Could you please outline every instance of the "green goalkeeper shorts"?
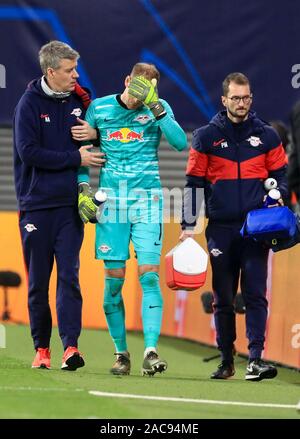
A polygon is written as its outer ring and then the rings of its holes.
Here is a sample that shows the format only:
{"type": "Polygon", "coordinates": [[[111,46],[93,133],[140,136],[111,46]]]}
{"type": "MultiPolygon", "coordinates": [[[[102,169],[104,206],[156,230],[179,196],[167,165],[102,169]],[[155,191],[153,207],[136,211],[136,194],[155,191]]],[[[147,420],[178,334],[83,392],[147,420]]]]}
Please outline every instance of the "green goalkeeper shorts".
{"type": "Polygon", "coordinates": [[[128,221],[124,223],[109,222],[96,225],[96,231],[95,254],[96,259],[107,260],[126,260],[130,258],[129,247],[131,241],[132,241],[139,265],[148,264],[158,265],[162,247],[163,231],[163,226],[162,222],[158,223],[146,223],[140,222],[132,223],[128,221]],[[144,259],[147,253],[147,260],[144,259]]]}

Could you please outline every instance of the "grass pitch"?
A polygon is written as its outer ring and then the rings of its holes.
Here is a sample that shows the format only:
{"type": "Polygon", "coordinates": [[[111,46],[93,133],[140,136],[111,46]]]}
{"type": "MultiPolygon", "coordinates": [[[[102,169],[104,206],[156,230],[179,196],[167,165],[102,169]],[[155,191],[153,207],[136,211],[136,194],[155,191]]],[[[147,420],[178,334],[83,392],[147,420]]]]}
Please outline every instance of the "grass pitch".
{"type": "Polygon", "coordinates": [[[295,407],[300,399],[300,373],[286,368],[279,368],[278,378],[256,382],[246,382],[244,378],[246,361],[240,357],[236,357],[236,376],[229,380],[210,380],[209,377],[220,361],[203,362],[203,358],[215,355],[216,349],[203,347],[195,343],[161,336],[158,352],[170,363],[166,373],[156,375],[152,378],[140,376],[143,350],[143,339],[140,333],[128,333],[128,343],[132,361],[132,371],[130,376],[118,377],[110,375],[108,371],[114,362],[113,347],[109,334],[105,331],[95,330],[82,330],[79,347],[85,358],[86,366],[74,372],[61,371],[62,346],[56,329],[52,332],[52,370],[31,369],[31,363],[34,355],[29,326],[6,325],[6,348],[0,349],[0,419],[38,419],[70,418],[91,419],[95,418],[108,419],[208,419],[266,418],[287,419],[300,417],[295,407]],[[95,391],[152,396],[230,402],[238,403],[231,405],[165,400],[161,401],[97,396],[92,395],[88,391],[95,391]],[[293,407],[267,407],[256,405],[261,403],[290,405],[293,407]],[[254,406],[239,405],[239,403],[254,403],[254,406]]]}

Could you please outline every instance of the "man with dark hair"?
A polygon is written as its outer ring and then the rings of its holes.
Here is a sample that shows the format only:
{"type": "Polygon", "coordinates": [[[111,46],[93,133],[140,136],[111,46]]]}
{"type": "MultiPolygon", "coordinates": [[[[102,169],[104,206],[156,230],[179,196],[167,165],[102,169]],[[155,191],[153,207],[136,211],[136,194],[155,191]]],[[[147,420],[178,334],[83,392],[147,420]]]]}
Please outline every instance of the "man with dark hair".
{"type": "Polygon", "coordinates": [[[90,145],[80,147],[80,143],[72,139],[71,127],[77,124],[78,135],[95,140],[97,133],[78,117],[84,114],[89,102],[89,95],[78,84],[77,61],[80,55],[64,42],[52,41],[41,48],[39,55],[43,77],[31,82],[16,107],[14,119],[14,165],[15,183],[18,205],[20,211],[19,220],[25,263],[28,274],[28,301],[31,332],[36,352],[32,367],[50,369],[50,342],[52,322],[48,293],[50,277],[55,257],[57,266],[57,287],[56,304],[59,332],[63,345],[64,351],[61,369],[66,370],[75,370],[85,364],[77,346],[81,328],[82,299],[78,280],[79,254],[83,237],[83,226],[78,214],[77,205],[77,173],[80,166],[103,166],[102,154],[89,152],[90,145]]]}
{"type": "MultiPolygon", "coordinates": [[[[106,153],[107,161],[99,181],[99,187],[107,192],[108,199],[106,203],[108,218],[104,209],[100,223],[96,224],[96,258],[104,260],[105,272],[104,310],[109,330],[115,346],[116,360],[110,372],[117,375],[126,375],[130,373],[131,362],[126,340],[125,311],[122,295],[122,288],[125,280],[126,262],[129,257],[129,243],[133,243],[137,258],[139,278],[143,293],[142,314],[145,348],[142,369],[143,374],[150,375],[166,370],[167,362],[158,355],[157,348],[162,319],[163,303],[159,282],[159,268],[163,234],[162,201],[162,192],[159,173],[157,152],[162,133],[175,149],[180,151],[186,147],[186,135],[174,118],[173,112],[167,102],[158,97],[157,84],[160,74],[154,65],[145,63],[137,63],[125,80],[125,88],[122,93],[103,97],[92,102],[86,115],[86,120],[91,126],[100,130],[102,151],[106,153]]],[[[79,174],[80,191],[90,193],[88,170],[82,167],[79,174]]],[[[84,202],[80,202],[79,211],[84,221],[93,219],[93,212],[88,216],[84,202]]]]}
{"type": "Polygon", "coordinates": [[[276,131],[259,118],[251,111],[252,95],[248,78],[240,73],[233,73],[224,78],[222,103],[225,108],[212,119],[209,124],[194,131],[192,147],[190,151],[186,175],[187,181],[184,202],[181,241],[192,235],[196,221],[192,219],[190,212],[196,211],[197,188],[204,188],[206,207],[206,214],[209,219],[206,234],[212,269],[214,297],[214,313],[218,347],[221,352],[222,362],[216,371],[211,375],[211,379],[227,379],[235,374],[234,366],[233,351],[236,336],[234,302],[240,280],[241,289],[246,309],[246,326],[249,343],[249,362],[245,376],[246,380],[256,381],[277,376],[277,371],[275,367],[264,362],[261,358],[264,345],[268,306],[266,296],[267,266],[269,249],[260,243],[250,239],[243,239],[240,231],[248,211],[262,207],[265,195],[264,180],[270,176],[277,180],[282,196],[286,196],[287,190],[285,153],[276,131]]]}
{"type": "Polygon", "coordinates": [[[249,86],[249,91],[250,89],[250,85],[249,80],[243,73],[237,72],[235,72],[228,75],[227,75],[222,84],[223,92],[223,96],[227,96],[229,92],[229,88],[231,82],[232,83],[239,85],[242,85],[249,86]]]}

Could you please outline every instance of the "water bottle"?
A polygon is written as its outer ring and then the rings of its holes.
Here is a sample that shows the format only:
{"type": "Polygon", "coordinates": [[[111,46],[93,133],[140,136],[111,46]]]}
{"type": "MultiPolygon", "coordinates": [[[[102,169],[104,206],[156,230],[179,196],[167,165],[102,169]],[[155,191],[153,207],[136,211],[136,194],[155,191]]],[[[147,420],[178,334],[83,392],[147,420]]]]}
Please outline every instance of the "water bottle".
{"type": "Polygon", "coordinates": [[[281,197],[281,194],[279,190],[277,189],[271,189],[268,193],[268,194],[264,202],[264,207],[268,207],[268,206],[276,204],[281,197]]]}
{"type": "Polygon", "coordinates": [[[98,206],[96,213],[96,218],[92,220],[90,220],[91,223],[95,223],[99,222],[104,205],[104,204],[107,199],[107,195],[104,191],[100,190],[98,190],[95,194],[93,198],[93,203],[98,206]]]}
{"type": "Polygon", "coordinates": [[[277,183],[276,179],[272,178],[267,178],[264,183],[264,186],[265,190],[270,191],[272,189],[277,189],[277,183]]]}

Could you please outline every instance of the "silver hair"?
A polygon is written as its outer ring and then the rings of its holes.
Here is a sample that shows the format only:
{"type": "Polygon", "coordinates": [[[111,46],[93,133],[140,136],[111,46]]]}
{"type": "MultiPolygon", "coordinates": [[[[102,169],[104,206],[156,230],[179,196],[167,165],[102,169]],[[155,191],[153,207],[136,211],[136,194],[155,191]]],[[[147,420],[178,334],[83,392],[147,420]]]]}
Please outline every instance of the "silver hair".
{"type": "Polygon", "coordinates": [[[42,71],[45,76],[47,75],[47,69],[50,68],[56,69],[59,68],[61,60],[64,59],[74,60],[78,60],[80,56],[78,52],[73,49],[67,44],[63,43],[64,42],[54,40],[42,46],[39,52],[39,60],[42,71]]]}

